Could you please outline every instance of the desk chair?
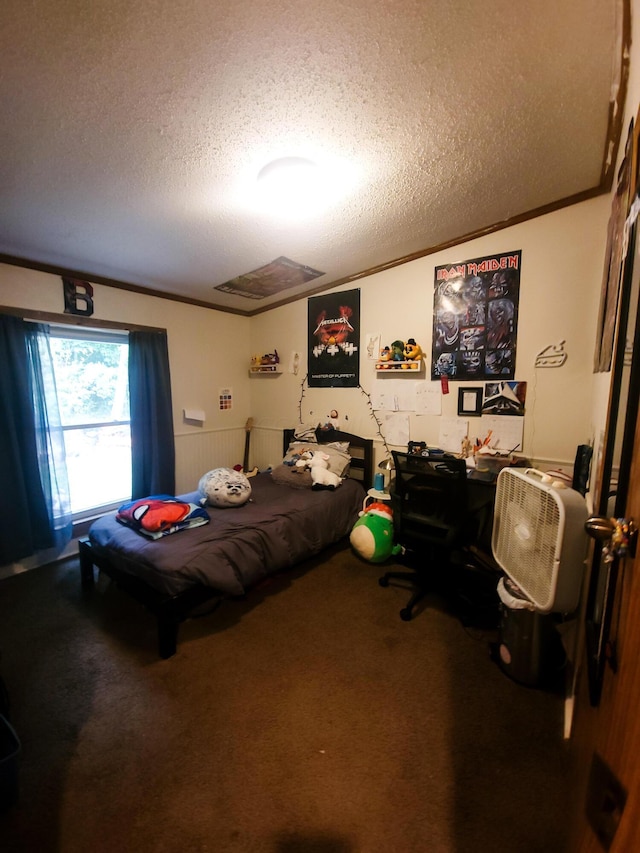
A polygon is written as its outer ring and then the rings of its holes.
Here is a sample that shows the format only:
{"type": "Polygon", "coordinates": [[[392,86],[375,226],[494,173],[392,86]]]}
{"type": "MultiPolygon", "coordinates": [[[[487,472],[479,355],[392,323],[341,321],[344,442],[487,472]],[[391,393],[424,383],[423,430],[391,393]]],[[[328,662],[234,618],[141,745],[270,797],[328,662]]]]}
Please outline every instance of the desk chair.
{"type": "Polygon", "coordinates": [[[407,604],[399,613],[404,622],[411,620],[414,606],[428,593],[425,569],[447,567],[452,552],[470,539],[474,529],[473,516],[469,513],[467,497],[467,477],[465,460],[450,456],[428,457],[392,451],[395,468],[395,478],[390,487],[391,505],[393,514],[395,542],[404,546],[408,554],[419,561],[419,567],[411,572],[391,571],[379,578],[379,584],[386,588],[393,579],[410,581],[415,589],[407,604]]]}

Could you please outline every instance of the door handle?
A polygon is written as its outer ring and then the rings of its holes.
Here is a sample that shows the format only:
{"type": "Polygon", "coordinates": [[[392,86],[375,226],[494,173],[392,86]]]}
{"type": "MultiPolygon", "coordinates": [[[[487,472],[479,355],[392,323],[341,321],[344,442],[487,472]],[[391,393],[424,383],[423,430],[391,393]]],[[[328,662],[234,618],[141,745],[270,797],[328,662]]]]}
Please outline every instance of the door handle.
{"type": "Polygon", "coordinates": [[[602,543],[603,547],[603,554],[605,561],[610,562],[616,557],[622,558],[628,555],[635,558],[638,529],[633,519],[617,518],[611,518],[603,516],[591,516],[585,523],[585,529],[588,535],[602,543]]]}

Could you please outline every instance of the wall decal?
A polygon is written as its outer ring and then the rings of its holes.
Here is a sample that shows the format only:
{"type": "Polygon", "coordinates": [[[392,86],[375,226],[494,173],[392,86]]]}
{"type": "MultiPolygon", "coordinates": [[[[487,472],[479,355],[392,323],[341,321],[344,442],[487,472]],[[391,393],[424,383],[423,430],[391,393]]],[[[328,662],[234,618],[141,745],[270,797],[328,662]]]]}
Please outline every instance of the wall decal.
{"type": "Polygon", "coordinates": [[[543,349],[537,354],[534,365],[537,368],[554,368],[562,366],[567,361],[567,354],[564,348],[565,341],[563,340],[556,344],[550,345],[543,349]]]}
{"type": "Polygon", "coordinates": [[[85,316],[91,316],[94,310],[93,297],[93,286],[87,282],[77,279],[63,277],[64,309],[64,313],[85,316]]]}

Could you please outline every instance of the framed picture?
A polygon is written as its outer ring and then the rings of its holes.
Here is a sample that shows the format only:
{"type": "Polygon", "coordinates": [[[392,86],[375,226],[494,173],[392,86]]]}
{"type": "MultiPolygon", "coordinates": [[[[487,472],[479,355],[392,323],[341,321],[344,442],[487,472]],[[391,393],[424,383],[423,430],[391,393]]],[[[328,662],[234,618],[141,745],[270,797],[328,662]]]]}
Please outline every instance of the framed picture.
{"type": "Polygon", "coordinates": [[[458,416],[481,416],[482,410],[482,405],[483,391],[482,387],[460,387],[458,393],[458,416]]]}
{"type": "Polygon", "coordinates": [[[629,127],[624,158],[618,172],[616,191],[613,198],[608,227],[606,252],[601,291],[596,346],[594,356],[594,373],[611,372],[618,307],[624,271],[625,224],[629,210],[634,138],[634,123],[632,119],[629,127]]]}

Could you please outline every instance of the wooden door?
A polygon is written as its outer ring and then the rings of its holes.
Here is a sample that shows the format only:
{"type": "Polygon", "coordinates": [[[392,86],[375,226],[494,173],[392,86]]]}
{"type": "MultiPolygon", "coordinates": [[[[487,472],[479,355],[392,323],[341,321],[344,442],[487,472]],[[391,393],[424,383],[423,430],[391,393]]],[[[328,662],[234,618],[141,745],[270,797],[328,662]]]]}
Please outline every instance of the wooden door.
{"type": "MultiPolygon", "coordinates": [[[[586,853],[607,850],[616,853],[640,850],[640,547],[636,556],[629,554],[613,563],[614,591],[607,601],[606,591],[599,596],[599,609],[610,614],[610,619],[590,618],[588,603],[585,623],[603,626],[600,637],[610,641],[599,645],[610,650],[599,677],[592,666],[593,658],[585,648],[579,673],[570,752],[575,762],[575,809],[571,850],[586,853]]],[[[618,466],[614,515],[640,522],[640,326],[638,309],[640,288],[640,240],[636,222],[631,227],[618,314],[617,331],[612,373],[612,388],[605,441],[605,461],[600,470],[596,490],[598,515],[612,515],[608,497],[614,470],[618,466]]],[[[600,576],[602,564],[594,559],[590,589],[606,590],[606,585],[594,583],[600,576]]]]}
{"type": "MultiPolygon", "coordinates": [[[[607,849],[613,853],[628,853],[633,850],[640,850],[640,547],[634,560],[629,555],[620,564],[613,611],[612,635],[617,645],[617,673],[606,666],[599,705],[595,708],[591,706],[585,668],[579,687],[571,748],[576,760],[576,808],[573,850],[583,853],[594,853],[607,849]],[[617,789],[616,780],[620,784],[622,792],[617,789]]],[[[640,416],[635,427],[634,449],[627,504],[627,517],[640,521],[640,416]]]]}

